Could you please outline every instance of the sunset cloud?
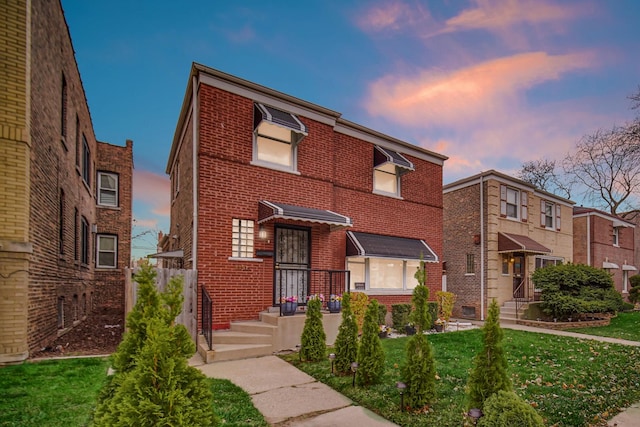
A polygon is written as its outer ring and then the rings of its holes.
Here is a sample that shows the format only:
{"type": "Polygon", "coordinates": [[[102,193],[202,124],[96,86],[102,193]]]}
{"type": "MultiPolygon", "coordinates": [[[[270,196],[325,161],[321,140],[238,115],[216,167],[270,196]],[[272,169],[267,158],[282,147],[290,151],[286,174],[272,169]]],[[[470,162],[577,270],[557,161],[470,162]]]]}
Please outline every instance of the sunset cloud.
{"type": "Polygon", "coordinates": [[[161,216],[170,216],[170,182],[168,177],[163,174],[159,174],[145,170],[134,170],[133,179],[133,194],[134,200],[148,205],[150,211],[155,214],[161,216]]]}
{"type": "Polygon", "coordinates": [[[398,30],[409,26],[413,26],[429,18],[429,12],[417,6],[413,7],[401,1],[388,1],[380,4],[371,8],[362,15],[358,21],[358,26],[366,31],[398,30]]]}
{"type": "Polygon", "coordinates": [[[532,52],[501,58],[476,64],[469,67],[449,72],[433,69],[423,71],[414,76],[394,75],[387,75],[370,84],[369,93],[364,105],[372,116],[383,116],[405,125],[427,127],[433,127],[459,125],[467,123],[493,121],[511,112],[521,102],[526,91],[538,84],[552,80],[556,80],[568,72],[590,67],[593,61],[592,55],[585,53],[577,53],[564,55],[550,55],[544,52],[532,52]]]}

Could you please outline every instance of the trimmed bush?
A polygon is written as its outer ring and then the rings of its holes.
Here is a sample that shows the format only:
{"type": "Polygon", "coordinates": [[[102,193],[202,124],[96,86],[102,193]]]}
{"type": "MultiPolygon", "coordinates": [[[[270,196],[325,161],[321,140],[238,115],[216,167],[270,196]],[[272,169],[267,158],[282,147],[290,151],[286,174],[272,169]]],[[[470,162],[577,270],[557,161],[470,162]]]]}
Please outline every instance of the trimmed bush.
{"type": "Polygon", "coordinates": [[[483,409],[484,402],[491,396],[499,391],[511,391],[512,387],[507,371],[507,362],[502,343],[504,334],[499,324],[499,308],[495,298],[489,306],[488,315],[482,330],[483,340],[483,346],[474,358],[472,370],[467,383],[468,409],[475,408],[483,409]]]}
{"type": "Polygon", "coordinates": [[[404,327],[409,323],[409,317],[411,310],[411,304],[407,303],[400,304],[394,304],[391,306],[392,310],[392,318],[393,328],[398,331],[404,331],[404,327]]]}
{"type": "Polygon", "coordinates": [[[438,303],[434,301],[431,301],[427,302],[427,308],[429,315],[430,320],[431,318],[430,324],[425,328],[426,330],[433,329],[436,321],[438,317],[438,303]]]}
{"type": "Polygon", "coordinates": [[[336,358],[334,362],[334,368],[337,373],[345,375],[351,373],[351,363],[357,360],[358,344],[358,328],[353,314],[351,308],[351,294],[344,293],[342,303],[342,319],[338,330],[338,334],[334,345],[335,349],[336,358]]]}
{"type": "Polygon", "coordinates": [[[351,305],[352,313],[354,314],[357,326],[358,326],[358,332],[362,331],[365,314],[369,303],[369,298],[365,293],[359,292],[351,292],[351,305]]]}
{"type": "Polygon", "coordinates": [[[501,390],[488,398],[485,402],[483,411],[484,415],[479,419],[477,425],[484,427],[511,427],[515,426],[522,427],[544,427],[544,422],[541,416],[529,404],[514,393],[501,390]]]}
{"type": "Polygon", "coordinates": [[[629,282],[631,286],[628,297],[629,302],[633,304],[640,302],[640,275],[634,275],[629,278],[629,282]]]}
{"type": "Polygon", "coordinates": [[[313,296],[308,300],[305,322],[301,337],[301,341],[300,358],[303,360],[316,362],[326,359],[326,334],[323,327],[322,318],[323,316],[321,311],[322,305],[321,299],[317,296],[313,296]]]}
{"type": "Polygon", "coordinates": [[[387,307],[383,304],[379,304],[378,307],[378,319],[379,325],[386,325],[386,323],[387,307]]]}
{"type": "Polygon", "coordinates": [[[378,309],[378,301],[374,299],[370,301],[366,311],[363,326],[363,331],[357,355],[358,369],[356,375],[356,380],[357,384],[366,386],[379,383],[384,373],[385,354],[381,344],[379,336],[378,309]]]}

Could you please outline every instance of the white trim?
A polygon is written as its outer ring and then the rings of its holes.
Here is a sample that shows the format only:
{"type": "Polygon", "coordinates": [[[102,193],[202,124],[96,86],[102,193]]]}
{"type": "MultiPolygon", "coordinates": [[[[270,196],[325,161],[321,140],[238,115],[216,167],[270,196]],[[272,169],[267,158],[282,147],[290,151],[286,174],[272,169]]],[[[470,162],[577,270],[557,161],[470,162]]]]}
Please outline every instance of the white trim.
{"type": "Polygon", "coordinates": [[[95,243],[96,255],[95,262],[96,268],[103,269],[110,269],[117,268],[118,262],[118,239],[116,235],[104,234],[97,234],[95,243]],[[114,250],[112,251],[100,250],[100,240],[103,238],[108,238],[114,240],[114,250]],[[104,265],[100,264],[100,253],[114,253],[114,265],[104,265]]]}
{"type": "Polygon", "coordinates": [[[606,261],[604,261],[602,265],[602,268],[605,269],[619,269],[619,267],[617,264],[606,261]]]}
{"type": "Polygon", "coordinates": [[[119,207],[119,176],[117,173],[104,171],[98,171],[97,176],[97,188],[98,192],[97,197],[97,204],[100,206],[115,207],[119,207]],[[103,175],[112,176],[115,180],[115,189],[111,189],[107,188],[103,190],[111,192],[115,191],[115,197],[114,204],[104,203],[102,201],[101,194],[103,189],[101,177],[103,175]]]}

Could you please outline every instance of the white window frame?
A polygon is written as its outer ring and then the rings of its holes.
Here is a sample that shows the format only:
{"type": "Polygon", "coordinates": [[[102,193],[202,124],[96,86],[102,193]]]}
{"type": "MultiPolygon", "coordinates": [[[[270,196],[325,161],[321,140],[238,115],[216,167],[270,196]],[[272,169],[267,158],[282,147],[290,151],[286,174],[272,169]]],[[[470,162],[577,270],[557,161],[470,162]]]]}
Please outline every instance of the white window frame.
{"type": "Polygon", "coordinates": [[[613,240],[613,246],[618,247],[619,247],[619,234],[620,228],[618,227],[613,227],[613,232],[612,236],[613,240]]]}
{"type": "Polygon", "coordinates": [[[506,187],[506,193],[507,191],[506,198],[506,217],[513,219],[520,219],[520,191],[512,187],[506,187]],[[515,216],[511,216],[509,213],[509,205],[515,206],[515,216]],[[515,194],[516,199],[515,204],[509,202],[509,194],[515,194]]]}
{"type": "Polygon", "coordinates": [[[117,257],[118,241],[117,236],[113,235],[108,235],[98,234],[96,237],[96,268],[117,268],[118,255],[117,257]],[[100,255],[102,253],[114,253],[114,263],[111,265],[107,264],[105,265],[101,264],[100,255]],[[113,250],[101,250],[101,239],[113,239],[113,250]]]}
{"type": "Polygon", "coordinates": [[[373,176],[373,192],[376,194],[391,196],[396,197],[401,197],[401,176],[398,170],[398,167],[390,163],[385,163],[377,167],[374,167],[373,176]],[[395,179],[395,191],[387,191],[378,187],[379,179],[377,179],[377,176],[382,177],[382,176],[393,175],[395,179]],[[388,169],[393,168],[393,173],[388,169]]]}
{"type": "Polygon", "coordinates": [[[534,270],[540,269],[545,267],[552,263],[554,264],[552,265],[558,265],[563,263],[564,262],[564,258],[559,257],[547,256],[541,256],[539,255],[534,257],[534,270]],[[543,265],[546,263],[548,265],[543,265]]]}
{"type": "Polygon", "coordinates": [[[98,194],[98,205],[104,206],[115,207],[119,207],[119,178],[118,174],[110,172],[98,172],[97,178],[98,194]],[[103,188],[102,183],[102,176],[109,176],[115,179],[115,189],[103,188]],[[108,203],[103,200],[103,193],[112,193],[113,197],[114,203],[108,203]]]}
{"type": "Polygon", "coordinates": [[[232,223],[232,254],[231,259],[254,259],[255,235],[256,228],[254,220],[247,219],[233,218],[232,223]]]}
{"type": "Polygon", "coordinates": [[[285,127],[281,127],[267,121],[262,121],[255,129],[253,139],[253,153],[252,164],[267,167],[273,169],[289,172],[297,172],[297,146],[295,132],[285,127]],[[265,150],[261,151],[258,148],[263,145],[258,143],[262,140],[288,145],[290,151],[288,164],[276,162],[272,162],[261,157],[261,153],[266,155],[265,150]],[[278,137],[278,134],[283,134],[288,131],[289,139],[285,138],[284,135],[278,137]]]}
{"type": "MultiPolygon", "coordinates": [[[[385,258],[369,257],[348,257],[346,260],[346,269],[350,271],[350,264],[364,264],[364,275],[365,291],[388,292],[400,292],[404,293],[408,292],[412,292],[417,283],[410,287],[410,282],[415,281],[414,276],[416,271],[411,268],[412,266],[408,263],[417,263],[419,267],[419,260],[407,259],[385,258]],[[402,287],[371,287],[371,274],[370,265],[372,259],[377,261],[388,262],[402,262],[402,287]]],[[[351,277],[349,286],[352,291],[361,291],[361,289],[356,289],[355,286],[356,281],[351,277]]]]}
{"type": "Polygon", "coordinates": [[[544,218],[544,222],[540,221],[542,226],[544,223],[544,228],[551,230],[555,230],[556,226],[556,213],[555,204],[548,201],[542,200],[541,205],[543,206],[543,210],[541,212],[541,219],[544,218]],[[549,226],[548,221],[551,218],[551,223],[549,226]],[[549,213],[550,210],[550,215],[549,213]]]}

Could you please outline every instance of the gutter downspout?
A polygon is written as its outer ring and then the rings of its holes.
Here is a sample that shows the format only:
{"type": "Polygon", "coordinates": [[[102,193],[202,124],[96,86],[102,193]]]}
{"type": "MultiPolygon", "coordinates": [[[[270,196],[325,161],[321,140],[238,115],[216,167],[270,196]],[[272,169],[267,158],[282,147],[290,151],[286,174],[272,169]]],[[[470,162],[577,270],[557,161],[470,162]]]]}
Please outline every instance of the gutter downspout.
{"type": "Polygon", "coordinates": [[[481,171],[479,183],[480,181],[480,236],[481,258],[480,256],[481,264],[480,288],[481,304],[481,320],[484,321],[484,310],[485,276],[484,260],[485,256],[484,241],[484,203],[483,196],[484,198],[483,183],[483,174],[481,171]]]}
{"type": "Polygon", "coordinates": [[[586,227],[587,243],[586,241],[587,251],[587,264],[588,266],[592,266],[591,254],[590,229],[590,223],[591,215],[587,214],[586,218],[587,222],[586,227]]]}
{"type": "Polygon", "coordinates": [[[192,184],[193,188],[193,218],[192,241],[192,270],[197,270],[197,263],[198,225],[198,160],[197,156],[198,150],[198,110],[197,108],[198,80],[195,74],[192,78],[192,138],[193,160],[192,184]]]}

